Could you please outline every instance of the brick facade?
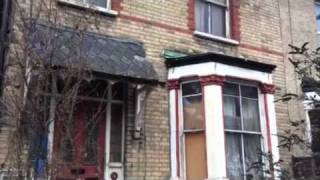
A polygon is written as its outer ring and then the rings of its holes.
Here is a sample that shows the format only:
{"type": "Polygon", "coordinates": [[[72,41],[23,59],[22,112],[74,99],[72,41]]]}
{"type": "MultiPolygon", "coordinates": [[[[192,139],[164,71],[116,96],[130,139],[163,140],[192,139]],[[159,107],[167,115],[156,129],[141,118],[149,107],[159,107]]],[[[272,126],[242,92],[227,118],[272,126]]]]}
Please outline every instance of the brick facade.
{"type": "MultiPolygon", "coordinates": [[[[288,89],[296,89],[296,84],[291,79],[293,72],[286,59],[288,50],[285,45],[289,42],[300,43],[305,40],[300,33],[309,33],[308,39],[315,39],[315,26],[313,10],[313,1],[298,0],[289,7],[286,2],[277,0],[265,0],[261,1],[251,0],[231,0],[231,16],[232,38],[239,41],[239,46],[199,37],[193,35],[194,25],[194,0],[112,0],[112,9],[118,12],[117,16],[113,17],[103,14],[98,14],[99,29],[95,29],[94,25],[90,26],[90,31],[105,35],[119,37],[126,37],[137,40],[143,43],[145,48],[147,57],[152,62],[163,83],[167,78],[167,72],[162,55],[164,49],[173,49],[189,53],[200,52],[210,52],[223,53],[227,55],[246,58],[257,61],[276,65],[277,67],[273,75],[273,82],[277,89],[276,97],[286,92],[292,92],[288,89]],[[292,14],[291,21],[287,21],[292,14]],[[300,25],[307,22],[311,24],[300,25]],[[292,11],[290,16],[288,11],[292,11]]],[[[143,140],[136,140],[132,139],[133,123],[133,100],[128,102],[129,112],[126,129],[125,158],[125,178],[135,180],[145,179],[152,180],[159,180],[170,179],[170,156],[168,104],[168,91],[165,86],[155,86],[147,99],[144,128],[145,132],[143,140]]],[[[285,103],[276,102],[276,111],[279,133],[288,128],[288,121],[291,116],[289,110],[294,111],[292,107],[285,103]]],[[[83,13],[79,9],[60,4],[56,7],[60,9],[60,22],[65,25],[71,25],[77,13],[83,13]]],[[[0,144],[0,162],[4,161],[5,154],[4,145],[0,144]]],[[[0,143],[4,141],[6,135],[4,130],[0,135],[0,143]]],[[[281,152],[281,156],[288,160],[290,156],[285,152],[281,152]]]]}

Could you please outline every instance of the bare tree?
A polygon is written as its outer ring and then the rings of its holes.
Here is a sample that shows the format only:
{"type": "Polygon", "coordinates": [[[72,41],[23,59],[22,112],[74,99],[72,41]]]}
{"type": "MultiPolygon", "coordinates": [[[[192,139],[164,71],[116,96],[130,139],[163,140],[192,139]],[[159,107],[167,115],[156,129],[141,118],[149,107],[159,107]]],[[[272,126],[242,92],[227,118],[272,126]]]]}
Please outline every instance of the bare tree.
{"type": "MultiPolygon", "coordinates": [[[[6,172],[7,176],[18,179],[32,178],[38,175],[55,177],[62,166],[68,163],[63,163],[83,150],[75,148],[78,138],[84,132],[75,130],[77,125],[74,121],[75,112],[80,111],[87,96],[102,98],[108,93],[102,81],[97,80],[91,71],[86,59],[88,55],[83,50],[83,39],[88,29],[97,28],[98,20],[95,10],[84,10],[74,11],[68,15],[62,8],[58,8],[56,0],[13,0],[14,14],[12,18],[13,30],[10,36],[10,46],[8,54],[8,60],[5,67],[6,71],[3,98],[1,102],[2,124],[10,127],[8,156],[6,162],[2,165],[0,171],[6,172]],[[53,130],[54,126],[58,127],[56,132],[61,140],[60,150],[53,150],[56,145],[52,142],[53,137],[46,137],[53,130]],[[68,28],[63,27],[68,24],[68,28]]],[[[95,130],[98,126],[99,118],[105,111],[102,101],[93,109],[89,120],[85,121],[86,128],[89,134],[88,138],[95,136],[95,130]]],[[[87,141],[93,146],[96,142],[93,138],[87,141]]],[[[91,152],[90,157],[99,154],[98,152],[91,152]]]]}

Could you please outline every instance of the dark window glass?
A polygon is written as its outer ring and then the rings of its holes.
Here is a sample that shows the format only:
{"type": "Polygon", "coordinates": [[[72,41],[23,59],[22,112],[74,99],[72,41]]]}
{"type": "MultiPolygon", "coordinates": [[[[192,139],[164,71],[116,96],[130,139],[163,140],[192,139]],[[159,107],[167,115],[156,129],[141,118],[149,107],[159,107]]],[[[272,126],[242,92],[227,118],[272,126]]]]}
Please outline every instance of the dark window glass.
{"type": "Polygon", "coordinates": [[[124,98],[124,83],[120,82],[118,82],[112,85],[112,99],[117,100],[123,100],[124,98]]]}
{"type": "Polygon", "coordinates": [[[238,97],[234,97],[226,96],[224,98],[224,118],[225,128],[227,129],[240,130],[242,129],[241,124],[241,117],[240,106],[240,102],[238,97]]]}
{"type": "Polygon", "coordinates": [[[111,110],[111,114],[110,141],[110,162],[121,162],[122,160],[122,139],[123,127],[123,106],[120,104],[112,104],[111,110]]]}
{"type": "Polygon", "coordinates": [[[183,96],[195,94],[200,94],[201,92],[201,86],[199,81],[194,81],[196,82],[183,83],[182,86],[182,94],[183,96]]]}
{"type": "Polygon", "coordinates": [[[239,85],[230,83],[225,83],[223,87],[223,93],[227,95],[239,96],[239,85]]]}
{"type": "Polygon", "coordinates": [[[258,89],[255,87],[249,86],[245,86],[241,85],[241,96],[244,97],[253,98],[257,99],[258,97],[258,89]]]}

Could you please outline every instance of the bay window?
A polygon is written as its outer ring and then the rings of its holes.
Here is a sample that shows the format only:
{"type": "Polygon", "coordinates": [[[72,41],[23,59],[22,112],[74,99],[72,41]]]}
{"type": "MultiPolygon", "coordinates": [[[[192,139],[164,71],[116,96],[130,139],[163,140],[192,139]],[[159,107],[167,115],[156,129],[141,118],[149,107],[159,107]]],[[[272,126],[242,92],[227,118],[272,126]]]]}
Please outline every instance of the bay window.
{"type": "Polygon", "coordinates": [[[191,56],[177,60],[168,60],[169,69],[168,74],[168,84],[170,104],[170,128],[171,180],[185,179],[190,180],[210,180],[214,179],[225,180],[257,180],[266,178],[262,168],[266,160],[262,156],[262,152],[272,152],[274,162],[279,161],[278,138],[272,134],[277,134],[275,105],[274,100],[275,87],[272,83],[272,72],[275,66],[248,60],[241,60],[228,56],[206,53],[195,58],[191,56]],[[183,62],[185,64],[177,64],[183,62]]]}
{"type": "Polygon", "coordinates": [[[223,91],[224,113],[224,120],[226,139],[227,173],[230,180],[234,180],[255,179],[261,175],[251,168],[254,163],[262,161],[258,151],[262,150],[262,143],[261,145],[262,135],[260,125],[258,91],[257,87],[250,85],[244,85],[233,82],[224,84],[223,91]],[[250,173],[248,169],[252,169],[250,173]]]}

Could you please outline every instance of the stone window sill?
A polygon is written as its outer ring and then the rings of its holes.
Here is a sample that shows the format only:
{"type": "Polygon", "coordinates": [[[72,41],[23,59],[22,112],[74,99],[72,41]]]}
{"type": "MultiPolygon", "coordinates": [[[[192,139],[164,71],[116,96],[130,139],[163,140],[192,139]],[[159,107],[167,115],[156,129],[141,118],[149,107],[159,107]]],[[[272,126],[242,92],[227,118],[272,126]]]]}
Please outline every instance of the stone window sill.
{"type": "Polygon", "coordinates": [[[112,16],[114,17],[118,15],[118,12],[113,10],[102,7],[97,6],[88,4],[86,3],[81,3],[77,2],[74,0],[58,0],[59,3],[72,6],[85,9],[93,10],[97,12],[101,13],[105,15],[112,16]]]}
{"type": "Polygon", "coordinates": [[[239,42],[238,41],[227,38],[221,37],[206,33],[198,31],[194,31],[193,35],[194,34],[196,36],[209,39],[225,43],[233,45],[239,45],[239,42]]]}

